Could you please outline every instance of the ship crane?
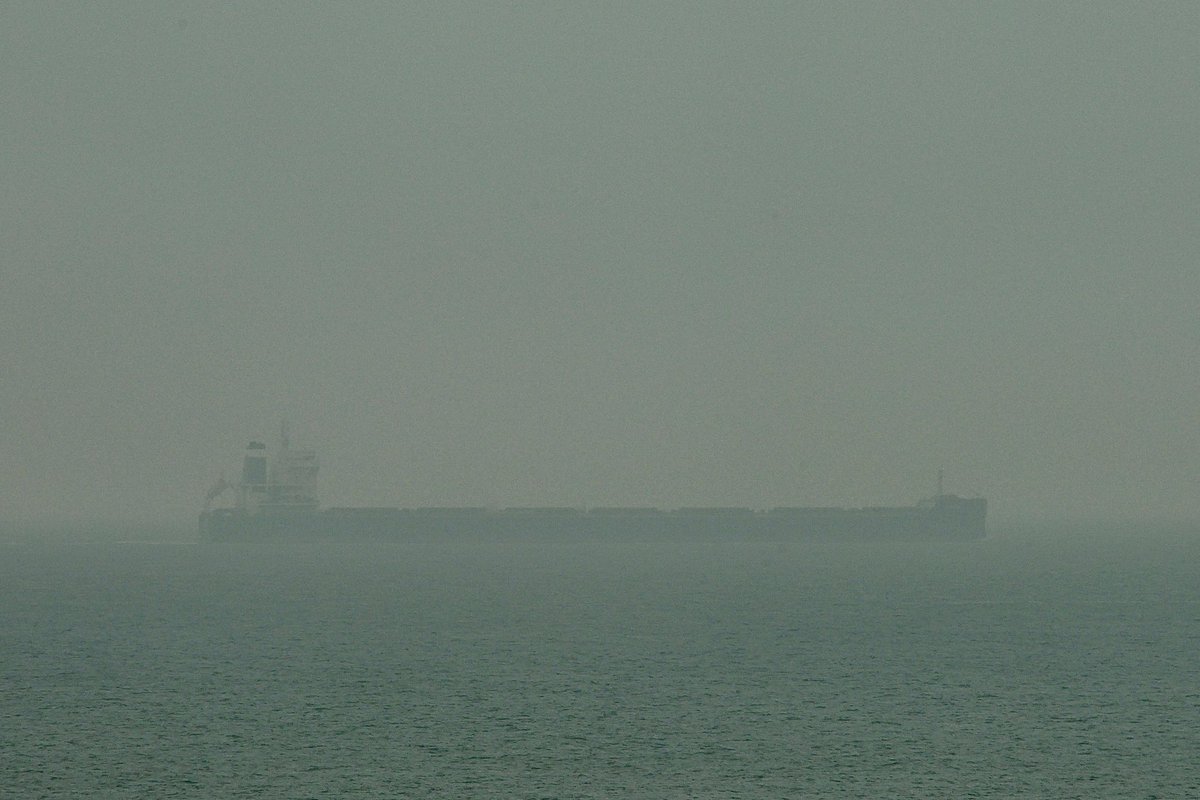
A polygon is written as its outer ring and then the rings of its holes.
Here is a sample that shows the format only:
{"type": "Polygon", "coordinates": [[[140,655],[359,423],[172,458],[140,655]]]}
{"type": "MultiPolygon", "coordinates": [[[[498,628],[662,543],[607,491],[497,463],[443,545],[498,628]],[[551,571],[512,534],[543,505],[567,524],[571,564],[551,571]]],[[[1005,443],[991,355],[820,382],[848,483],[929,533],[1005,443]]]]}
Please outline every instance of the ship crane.
{"type": "Polygon", "coordinates": [[[204,510],[208,511],[211,507],[212,502],[228,488],[230,488],[230,484],[225,480],[223,472],[206,494],[204,504],[204,510]]]}

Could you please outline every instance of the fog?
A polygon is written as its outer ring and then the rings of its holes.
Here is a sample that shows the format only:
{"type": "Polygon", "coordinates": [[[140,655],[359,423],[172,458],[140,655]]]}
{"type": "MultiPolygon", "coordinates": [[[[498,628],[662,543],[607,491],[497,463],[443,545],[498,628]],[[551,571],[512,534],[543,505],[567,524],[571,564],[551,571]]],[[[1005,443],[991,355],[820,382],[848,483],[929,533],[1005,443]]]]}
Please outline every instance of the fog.
{"type": "Polygon", "coordinates": [[[1200,174],[1200,10],[1192,3],[255,3],[156,2],[7,3],[0,16],[0,515],[191,519],[218,473],[235,476],[240,448],[290,420],[293,443],[318,449],[326,504],[615,505],[905,504],[933,492],[939,468],[951,493],[988,496],[994,518],[1200,518],[1200,313],[1200,174]]]}

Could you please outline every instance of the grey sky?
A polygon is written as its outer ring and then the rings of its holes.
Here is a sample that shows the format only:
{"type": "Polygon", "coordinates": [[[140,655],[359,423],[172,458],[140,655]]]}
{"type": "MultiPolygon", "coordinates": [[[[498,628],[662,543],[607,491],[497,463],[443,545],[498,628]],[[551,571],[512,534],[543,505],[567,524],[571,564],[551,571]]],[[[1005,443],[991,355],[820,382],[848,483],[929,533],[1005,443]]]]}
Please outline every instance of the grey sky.
{"type": "Polygon", "coordinates": [[[990,496],[996,516],[1200,516],[1200,275],[1200,7],[1193,3],[276,3],[152,2],[6,3],[0,13],[0,510],[15,513],[189,518],[221,468],[231,473],[246,439],[274,434],[281,416],[322,456],[322,499],[333,504],[847,504],[907,502],[930,492],[939,466],[951,491],[990,496]]]}

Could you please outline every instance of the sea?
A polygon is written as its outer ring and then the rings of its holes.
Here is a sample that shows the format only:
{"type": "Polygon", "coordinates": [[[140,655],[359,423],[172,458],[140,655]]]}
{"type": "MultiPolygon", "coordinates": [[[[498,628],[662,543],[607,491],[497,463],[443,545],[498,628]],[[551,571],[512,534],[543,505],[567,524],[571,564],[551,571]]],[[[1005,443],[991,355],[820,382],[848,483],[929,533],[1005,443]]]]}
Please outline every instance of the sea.
{"type": "Polygon", "coordinates": [[[972,543],[847,543],[697,539],[647,540],[510,539],[366,543],[198,544],[188,531],[7,529],[0,539],[0,798],[1200,798],[1200,526],[1019,525],[972,543]]]}

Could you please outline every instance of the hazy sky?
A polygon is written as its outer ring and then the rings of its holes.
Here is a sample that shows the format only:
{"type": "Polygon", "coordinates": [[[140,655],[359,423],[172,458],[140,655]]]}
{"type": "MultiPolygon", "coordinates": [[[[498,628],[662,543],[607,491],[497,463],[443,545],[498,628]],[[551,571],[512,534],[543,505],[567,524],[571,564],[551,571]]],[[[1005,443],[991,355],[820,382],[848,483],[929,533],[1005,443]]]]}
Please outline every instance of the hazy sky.
{"type": "Polygon", "coordinates": [[[1200,5],[1193,3],[354,3],[153,2],[4,3],[0,15],[0,513],[191,519],[220,470],[232,478],[246,440],[275,435],[281,417],[322,457],[322,500],[331,504],[843,505],[905,503],[933,492],[937,468],[946,468],[947,490],[990,497],[994,516],[1200,516],[1200,5]]]}

